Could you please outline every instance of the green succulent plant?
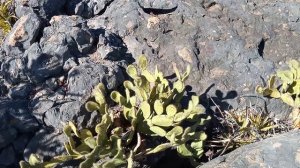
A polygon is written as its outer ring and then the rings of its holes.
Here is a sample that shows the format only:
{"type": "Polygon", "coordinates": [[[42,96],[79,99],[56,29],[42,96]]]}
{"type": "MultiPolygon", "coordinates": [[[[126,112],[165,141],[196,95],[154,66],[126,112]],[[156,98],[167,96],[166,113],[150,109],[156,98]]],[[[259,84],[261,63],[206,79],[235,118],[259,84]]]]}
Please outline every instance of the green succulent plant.
{"type": "Polygon", "coordinates": [[[260,86],[256,86],[256,92],[264,96],[274,98],[280,99],[285,103],[293,107],[293,110],[290,116],[293,121],[295,127],[300,127],[300,109],[299,111],[300,105],[300,63],[296,60],[292,60],[288,62],[288,64],[290,69],[289,70],[285,70],[277,71],[276,75],[271,76],[269,80],[268,81],[268,85],[264,87],[260,86]],[[274,84],[279,83],[279,86],[274,84]]]}
{"type": "Polygon", "coordinates": [[[21,167],[39,165],[44,164],[48,165],[58,164],[67,160],[82,160],[80,168],[91,167],[103,168],[110,167],[117,167],[121,165],[125,165],[129,168],[133,167],[134,161],[139,161],[140,156],[145,156],[163,151],[170,148],[177,149],[179,156],[188,157],[194,164],[203,155],[203,143],[207,137],[204,131],[205,124],[211,118],[205,114],[205,110],[203,106],[199,104],[199,96],[192,95],[187,105],[182,104],[182,100],[185,95],[185,82],[191,70],[189,65],[185,73],[180,74],[178,69],[174,66],[175,73],[177,77],[177,81],[170,83],[156,67],[153,74],[147,70],[147,60],[145,56],[141,56],[138,60],[138,66],[128,65],[126,72],[132,79],[123,82],[123,92],[113,91],[109,94],[102,83],[96,86],[93,91],[93,101],[88,101],[85,105],[87,111],[92,112],[97,111],[101,117],[101,122],[95,126],[96,135],[86,129],[78,131],[73,123],[69,122],[64,131],[70,141],[65,143],[67,154],[44,163],[32,156],[38,162],[20,162],[21,167]],[[159,144],[153,147],[149,143],[159,140],[159,144]]]}

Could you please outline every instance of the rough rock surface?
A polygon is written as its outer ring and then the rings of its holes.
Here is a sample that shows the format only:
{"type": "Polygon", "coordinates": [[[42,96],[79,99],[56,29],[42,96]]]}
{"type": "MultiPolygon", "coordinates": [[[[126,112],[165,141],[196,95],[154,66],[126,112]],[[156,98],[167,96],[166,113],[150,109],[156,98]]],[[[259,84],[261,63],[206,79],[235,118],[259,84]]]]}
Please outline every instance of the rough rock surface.
{"type": "Polygon", "coordinates": [[[42,144],[44,137],[56,137],[55,132],[61,132],[63,124],[70,120],[74,121],[80,127],[92,127],[98,117],[96,113],[86,113],[83,106],[90,96],[91,90],[97,83],[102,82],[110,89],[118,87],[124,79],[123,68],[135,61],[140,54],[147,55],[152,71],[156,65],[171,78],[174,66],[183,71],[188,64],[192,65],[192,71],[188,83],[197,94],[201,94],[202,102],[208,109],[216,107],[211,98],[223,110],[242,107],[250,104],[266,108],[275,114],[277,118],[285,118],[291,111],[288,106],[277,100],[263,98],[257,95],[254,90],[255,86],[264,84],[266,79],[278,68],[283,68],[285,61],[293,58],[298,59],[300,38],[300,5],[299,0],[226,0],[126,0],[121,1],[113,0],[16,0],[16,13],[19,19],[5,39],[0,49],[0,167],[16,167],[18,161],[22,159],[25,147],[26,151],[24,156],[28,157],[29,153],[37,151],[43,156],[49,156],[63,150],[42,152],[37,144],[42,144]],[[12,155],[8,160],[2,160],[6,151],[12,155]],[[56,129],[48,132],[49,127],[56,129]],[[38,129],[45,130],[37,133],[38,129]]]}
{"type": "Polygon", "coordinates": [[[226,155],[217,158],[197,168],[226,168],[230,167],[239,168],[252,167],[250,168],[266,167],[279,168],[286,167],[293,168],[300,167],[300,144],[299,139],[300,135],[300,131],[291,131],[293,132],[283,134],[275,137],[264,140],[260,142],[241,147],[230,153],[226,155]]]}

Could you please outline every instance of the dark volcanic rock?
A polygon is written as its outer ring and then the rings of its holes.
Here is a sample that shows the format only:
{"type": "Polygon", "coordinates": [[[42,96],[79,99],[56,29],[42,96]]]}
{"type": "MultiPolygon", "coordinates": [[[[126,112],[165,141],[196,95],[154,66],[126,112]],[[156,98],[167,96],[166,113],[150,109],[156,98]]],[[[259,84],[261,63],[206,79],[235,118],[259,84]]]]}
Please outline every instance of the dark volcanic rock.
{"type": "MultiPolygon", "coordinates": [[[[220,90],[225,95],[232,90],[238,94],[230,99],[222,100],[232,104],[226,107],[235,108],[251,104],[264,104],[273,103],[256,96],[255,89],[256,85],[261,84],[271,74],[286,60],[297,57],[300,48],[295,46],[299,43],[300,32],[296,25],[299,25],[295,8],[299,7],[299,3],[270,0],[266,3],[259,1],[248,2],[244,1],[237,2],[232,0],[226,1],[219,0],[215,1],[205,0],[197,1],[191,0],[177,1],[141,0],[137,2],[133,0],[126,1],[114,1],[110,4],[102,15],[88,20],[88,24],[91,29],[98,29],[103,28],[120,36],[124,42],[130,54],[136,59],[141,54],[147,55],[152,69],[156,65],[168,76],[173,74],[173,64],[183,71],[188,63],[193,67],[188,83],[198,95],[204,93],[209,97],[218,97],[215,91],[220,90]],[[176,10],[165,11],[156,9],[169,9],[176,6],[176,10]]],[[[282,109],[270,108],[279,117],[282,109]]]]}
{"type": "Polygon", "coordinates": [[[15,139],[13,143],[13,147],[16,153],[21,154],[23,154],[25,148],[29,140],[29,135],[27,134],[21,134],[23,135],[19,135],[17,139],[15,139]]]}
{"type": "MultiPolygon", "coordinates": [[[[5,39],[0,50],[1,79],[0,130],[16,129],[16,135],[2,144],[9,153],[9,147],[13,145],[15,149],[14,153],[19,153],[27,142],[21,140],[21,136],[29,136],[40,127],[38,123],[61,130],[63,125],[70,120],[75,122],[79,128],[86,127],[92,127],[96,122],[97,114],[84,112],[84,103],[88,100],[95,85],[102,81],[110,89],[116,88],[124,79],[121,70],[117,65],[124,67],[135,60],[142,54],[148,57],[150,70],[154,70],[156,65],[170,78],[175,77],[173,69],[174,65],[182,72],[189,63],[192,67],[192,72],[187,83],[193,91],[202,96],[202,102],[207,108],[214,109],[215,105],[210,99],[214,100],[221,110],[244,107],[249,104],[261,107],[265,107],[279,118],[285,118],[291,110],[279,100],[271,100],[258,96],[254,91],[256,85],[264,85],[267,78],[278,68],[284,67],[284,62],[293,58],[298,59],[300,38],[300,17],[298,0],[243,0],[239,1],[231,0],[122,0],[16,0],[16,13],[20,18],[5,39]],[[28,102],[22,99],[29,99],[31,107],[27,108],[28,102]],[[8,100],[7,97],[18,100],[8,100]]],[[[26,157],[32,152],[37,151],[46,156],[53,155],[60,152],[50,148],[46,153],[42,153],[37,144],[42,143],[44,139],[52,143],[50,139],[57,136],[44,131],[42,136],[38,135],[31,143],[26,152],[26,157]]],[[[47,144],[40,148],[46,148],[47,144]]]]}
{"type": "Polygon", "coordinates": [[[51,130],[48,130],[42,129],[35,134],[35,135],[30,141],[26,147],[24,154],[25,159],[27,162],[30,155],[31,154],[37,154],[42,158],[48,159],[63,153],[65,151],[63,143],[67,141],[67,138],[62,134],[57,134],[51,130]]]}
{"type": "MultiPolygon", "coordinates": [[[[0,113],[5,114],[1,116],[0,117],[4,117],[4,118],[6,124],[4,128],[7,128],[12,127],[18,130],[18,132],[24,133],[35,132],[39,127],[39,125],[35,118],[32,116],[31,112],[28,108],[28,101],[20,100],[15,100],[17,101],[11,100],[5,100],[1,99],[0,108],[0,113]]],[[[0,118],[1,122],[2,118],[0,118]]]]}
{"type": "Polygon", "coordinates": [[[16,0],[16,10],[15,8],[16,14],[19,18],[20,17],[29,13],[36,13],[41,17],[44,19],[50,19],[52,16],[57,15],[61,13],[65,4],[67,0],[16,0]]]}
{"type": "Polygon", "coordinates": [[[41,97],[36,99],[34,105],[33,109],[33,114],[38,118],[40,122],[57,129],[62,130],[64,124],[70,121],[76,122],[80,129],[86,127],[90,128],[96,124],[97,118],[97,113],[88,113],[85,109],[84,105],[87,100],[91,95],[91,91],[97,84],[101,82],[105,84],[109,90],[117,87],[123,82],[124,78],[121,69],[117,66],[113,65],[107,66],[92,63],[90,64],[83,64],[79,66],[75,67],[69,71],[67,82],[68,84],[67,89],[59,96],[59,92],[54,92],[52,95],[46,94],[41,97]]]}
{"type": "Polygon", "coordinates": [[[9,129],[1,130],[0,131],[0,149],[6,146],[12,142],[14,141],[14,140],[17,136],[17,130],[14,128],[7,128],[9,129]]]}
{"type": "Polygon", "coordinates": [[[236,168],[255,167],[266,167],[279,168],[286,167],[293,168],[300,167],[300,142],[299,144],[300,132],[298,131],[292,131],[292,132],[279,135],[273,137],[259,142],[241,147],[230,153],[226,155],[217,158],[197,168],[219,168],[232,167],[236,168]]]}
{"type": "Polygon", "coordinates": [[[1,165],[8,166],[14,164],[16,160],[16,156],[14,150],[12,146],[9,146],[1,150],[0,151],[1,151],[0,154],[0,167],[1,165]]]}
{"type": "Polygon", "coordinates": [[[44,29],[44,33],[42,38],[39,44],[35,43],[25,52],[24,57],[27,61],[28,77],[29,75],[30,79],[36,83],[42,82],[46,79],[60,74],[64,71],[63,67],[67,61],[75,56],[80,56],[80,54],[85,54],[90,51],[93,44],[93,37],[89,30],[85,28],[85,24],[81,17],[73,16],[55,16],[50,20],[51,26],[44,29]]]}
{"type": "Polygon", "coordinates": [[[33,14],[29,14],[22,17],[16,22],[11,31],[6,38],[3,47],[6,53],[6,55],[13,56],[18,56],[24,52],[24,50],[28,49],[32,43],[33,44],[37,39],[38,34],[39,36],[41,25],[41,21],[39,17],[36,14],[32,13],[33,14]]]}
{"type": "Polygon", "coordinates": [[[73,14],[75,14],[81,16],[85,18],[90,18],[103,12],[106,8],[113,0],[74,0],[69,0],[69,1],[67,5],[68,13],[73,14]]]}
{"type": "Polygon", "coordinates": [[[50,22],[51,26],[44,29],[44,34],[40,44],[44,52],[48,54],[55,54],[67,56],[66,51],[73,55],[79,55],[78,51],[81,53],[85,54],[89,52],[93,44],[94,39],[92,35],[88,29],[84,20],[79,16],[54,16],[50,22]]]}
{"type": "Polygon", "coordinates": [[[1,66],[1,71],[5,80],[9,83],[14,85],[17,84],[18,84],[24,81],[27,81],[28,79],[26,75],[26,67],[24,59],[20,58],[8,58],[7,56],[6,60],[4,60],[1,66]]]}
{"type": "Polygon", "coordinates": [[[68,76],[68,89],[67,96],[71,99],[80,100],[84,100],[88,98],[89,97],[92,90],[97,84],[101,82],[105,84],[106,85],[108,89],[113,89],[120,85],[124,80],[123,74],[121,70],[118,66],[114,65],[110,66],[99,65],[101,64],[90,63],[92,64],[83,64],[70,70],[68,76]]]}
{"type": "Polygon", "coordinates": [[[32,84],[28,83],[22,83],[14,87],[9,90],[8,96],[13,99],[27,99],[28,96],[32,90],[33,87],[32,84]]]}
{"type": "Polygon", "coordinates": [[[167,10],[177,8],[178,4],[178,0],[138,0],[139,3],[143,8],[150,9],[167,10]]]}
{"type": "Polygon", "coordinates": [[[97,47],[97,51],[101,58],[101,59],[105,59],[113,61],[121,60],[125,58],[127,50],[127,49],[122,39],[115,34],[107,31],[104,31],[106,32],[99,35],[99,39],[97,47]]]}
{"type": "MultiPolygon", "coordinates": [[[[39,46],[38,43],[35,43],[26,51],[24,56],[27,60],[27,69],[28,69],[27,73],[31,80],[37,83],[41,82],[48,78],[59,74],[62,73],[63,69],[64,60],[63,55],[53,54],[54,55],[48,54],[43,52],[39,46]]],[[[60,52],[66,52],[62,47],[59,51],[60,52]]]]}

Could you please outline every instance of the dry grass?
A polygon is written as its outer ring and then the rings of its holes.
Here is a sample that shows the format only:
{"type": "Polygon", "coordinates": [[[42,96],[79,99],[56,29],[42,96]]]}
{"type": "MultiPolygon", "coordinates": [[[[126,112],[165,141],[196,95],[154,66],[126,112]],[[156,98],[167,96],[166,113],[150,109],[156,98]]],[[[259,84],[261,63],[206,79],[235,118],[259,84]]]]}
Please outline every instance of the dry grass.
{"type": "Polygon", "coordinates": [[[16,17],[14,11],[14,4],[13,0],[7,0],[9,1],[0,2],[0,27],[2,34],[2,38],[10,31],[12,27],[16,20],[16,17]]]}
{"type": "Polygon", "coordinates": [[[254,107],[250,106],[243,109],[236,110],[224,111],[217,110],[214,115],[217,127],[213,130],[212,135],[207,142],[207,150],[206,154],[208,161],[214,158],[227,153],[244,145],[256,142],[280,133],[287,132],[293,128],[292,123],[285,121],[277,120],[272,117],[266,112],[260,108],[254,107]]]}

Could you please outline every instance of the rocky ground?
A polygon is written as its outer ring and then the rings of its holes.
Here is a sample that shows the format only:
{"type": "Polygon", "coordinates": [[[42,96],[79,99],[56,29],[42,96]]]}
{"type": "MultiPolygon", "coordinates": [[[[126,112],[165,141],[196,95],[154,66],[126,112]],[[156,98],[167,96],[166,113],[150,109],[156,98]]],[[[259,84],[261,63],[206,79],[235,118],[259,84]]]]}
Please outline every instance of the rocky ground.
{"type": "MultiPolygon", "coordinates": [[[[84,104],[90,96],[91,90],[98,82],[103,82],[110,89],[117,88],[125,78],[124,67],[133,62],[139,55],[144,54],[148,57],[152,70],[156,64],[167,75],[172,77],[174,65],[183,71],[188,63],[193,67],[188,83],[197,94],[202,95],[202,103],[208,109],[214,109],[215,105],[208,101],[211,97],[222,110],[237,109],[249,104],[264,107],[278,119],[284,119],[292,109],[279,101],[260,97],[255,92],[255,86],[264,84],[267,77],[277,69],[285,66],[285,61],[298,57],[300,53],[300,0],[140,0],[15,0],[15,12],[19,19],[2,44],[0,56],[1,73],[0,94],[0,168],[16,167],[19,160],[23,159],[27,160],[30,153],[36,153],[46,158],[62,152],[65,138],[62,134],[62,125],[70,120],[82,127],[92,127],[97,121],[97,114],[85,112],[84,104]]],[[[201,167],[300,167],[299,132],[291,132],[243,147],[233,152],[205,164],[201,167]]]]}

